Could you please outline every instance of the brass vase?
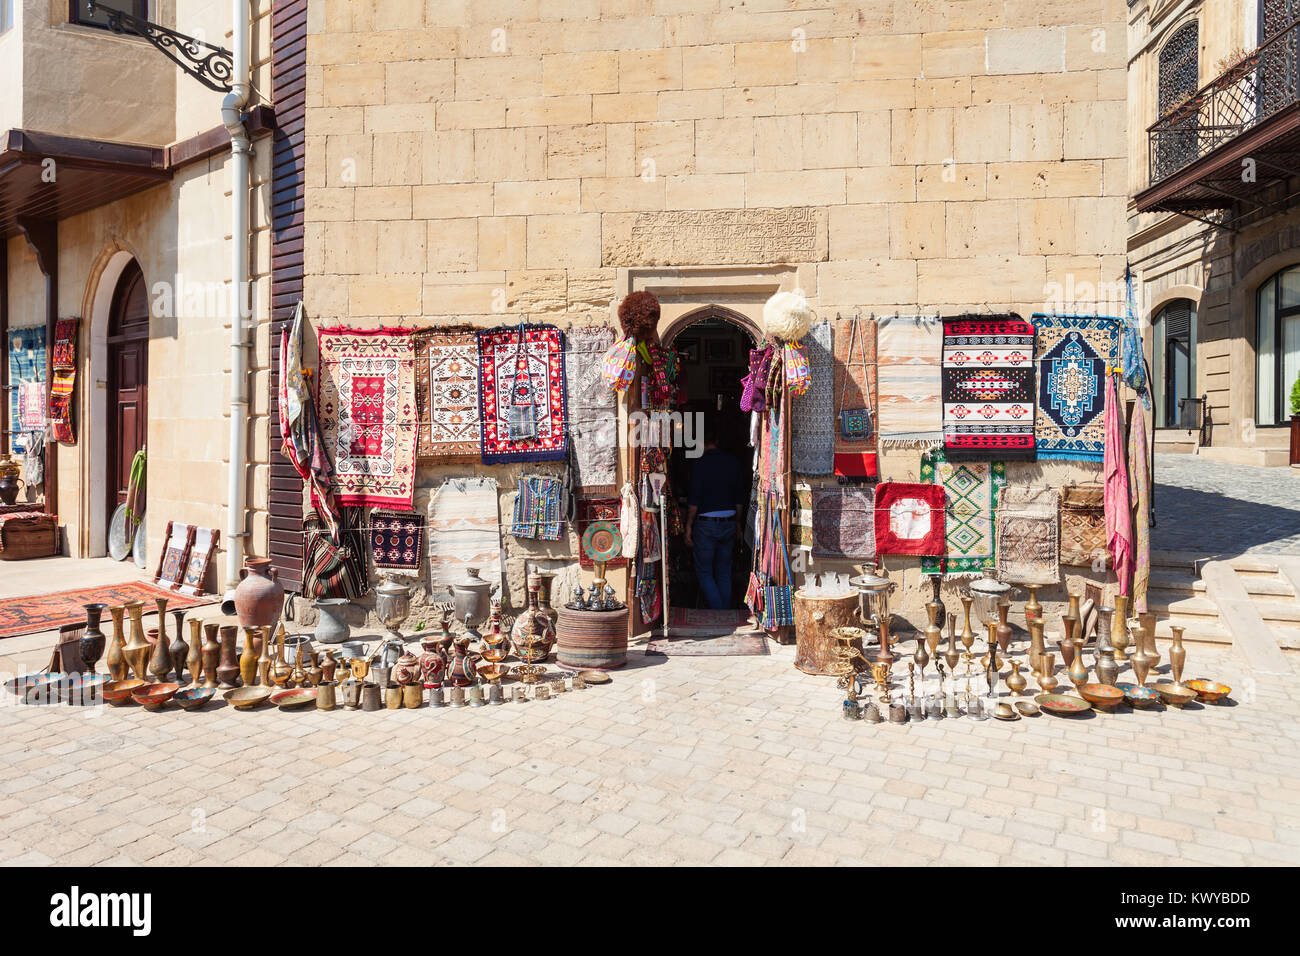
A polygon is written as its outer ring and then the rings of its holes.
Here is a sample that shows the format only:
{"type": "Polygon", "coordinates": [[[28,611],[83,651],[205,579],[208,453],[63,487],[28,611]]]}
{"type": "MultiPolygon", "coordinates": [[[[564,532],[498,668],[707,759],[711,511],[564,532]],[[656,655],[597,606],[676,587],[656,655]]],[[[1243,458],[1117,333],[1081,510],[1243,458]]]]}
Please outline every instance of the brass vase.
{"type": "Polygon", "coordinates": [[[1012,671],[1006,680],[1007,685],[1013,696],[1022,696],[1027,684],[1027,680],[1020,672],[1021,662],[1018,660],[1012,660],[1011,665],[1012,671]]]}
{"type": "Polygon", "coordinates": [[[1096,641],[1095,648],[1099,654],[1103,648],[1111,648],[1111,642],[1112,622],[1115,608],[1105,605],[1096,607],[1096,641]]]}
{"type": "Polygon", "coordinates": [[[175,634],[170,646],[170,652],[172,663],[176,673],[176,682],[180,684],[184,683],[183,676],[183,670],[189,656],[189,644],[184,640],[183,633],[184,610],[174,610],[173,613],[175,624],[174,628],[175,634]]]}
{"type": "Polygon", "coordinates": [[[1043,693],[1054,693],[1058,686],[1058,682],[1054,675],[1055,669],[1055,653],[1045,652],[1040,657],[1040,670],[1039,683],[1043,693]]]}
{"type": "Polygon", "coordinates": [[[258,657],[256,651],[256,627],[245,627],[244,644],[238,663],[239,675],[244,686],[249,687],[256,685],[258,673],[258,657]]]}
{"type": "Polygon", "coordinates": [[[944,654],[945,661],[947,662],[950,673],[955,674],[957,666],[961,658],[961,652],[957,650],[955,629],[956,619],[956,615],[952,613],[949,617],[948,637],[949,641],[948,649],[944,654]]]}
{"type": "Polygon", "coordinates": [[[154,640],[148,667],[150,674],[156,682],[166,682],[172,670],[170,647],[165,635],[160,628],[151,628],[147,633],[147,638],[154,640]]]}
{"type": "Polygon", "coordinates": [[[924,683],[924,672],[930,661],[931,657],[927,650],[925,640],[919,632],[916,636],[916,648],[913,655],[913,660],[922,677],[924,683]]]}
{"type": "Polygon", "coordinates": [[[160,640],[167,641],[166,625],[166,610],[168,603],[168,598],[164,597],[158,597],[154,599],[157,611],[158,624],[157,627],[160,640]]]}
{"type": "Polygon", "coordinates": [[[1082,631],[1082,621],[1080,613],[1080,596],[1075,592],[1068,595],[1068,607],[1063,617],[1063,621],[1067,619],[1073,622],[1073,628],[1067,628],[1072,642],[1081,645],[1085,642],[1082,631]]]}
{"type": "Polygon", "coordinates": [[[963,628],[960,639],[965,651],[969,653],[975,641],[975,637],[971,627],[970,613],[973,602],[973,597],[964,594],[961,598],[961,602],[963,606],[964,620],[963,628]]]}
{"type": "Polygon", "coordinates": [[[106,665],[113,680],[118,681],[127,679],[129,671],[129,664],[124,654],[125,642],[124,626],[125,606],[110,606],[108,610],[113,622],[113,634],[106,653],[106,665]]]}
{"type": "Polygon", "coordinates": [[[202,667],[204,682],[204,686],[215,690],[218,685],[217,672],[221,654],[221,648],[217,639],[220,626],[217,622],[208,622],[203,625],[204,629],[204,639],[202,647],[202,667]]]}
{"type": "Polygon", "coordinates": [[[190,639],[188,652],[186,660],[186,666],[189,672],[191,685],[197,686],[200,682],[203,670],[202,635],[202,622],[197,618],[191,617],[189,621],[190,631],[190,639]]]}
{"type": "Polygon", "coordinates": [[[220,655],[216,673],[219,686],[224,689],[236,687],[240,676],[240,669],[237,651],[238,626],[234,625],[221,625],[220,629],[220,655]]]}
{"type": "Polygon", "coordinates": [[[142,621],[144,603],[140,600],[126,603],[125,607],[130,619],[130,638],[122,651],[135,678],[146,681],[151,681],[147,669],[152,649],[145,637],[142,621]]]}
{"type": "Polygon", "coordinates": [[[1138,684],[1144,687],[1150,670],[1150,665],[1146,656],[1140,653],[1135,653],[1128,659],[1131,666],[1138,684]]]}
{"type": "Polygon", "coordinates": [[[283,688],[288,686],[294,667],[285,660],[285,631],[282,623],[278,629],[276,636],[276,652],[275,661],[271,669],[271,679],[276,686],[283,688]]]}
{"type": "Polygon", "coordinates": [[[1116,595],[1111,630],[1111,645],[1114,650],[1115,660],[1121,665],[1128,660],[1126,649],[1129,643],[1129,637],[1127,629],[1127,620],[1128,598],[1123,595],[1116,595]]]}
{"type": "Polygon", "coordinates": [[[1058,642],[1062,662],[1068,671],[1073,663],[1076,651],[1074,636],[1074,621],[1063,615],[1062,621],[1065,634],[1058,642]]]}
{"type": "Polygon", "coordinates": [[[1029,585],[1030,599],[1025,603],[1024,610],[1027,629],[1028,627],[1028,622],[1034,619],[1041,619],[1042,615],[1042,606],[1038,599],[1039,585],[1029,585]]]}
{"type": "Polygon", "coordinates": [[[1030,645],[1028,656],[1031,666],[1035,673],[1040,671],[1039,659],[1045,651],[1044,638],[1044,621],[1040,616],[1028,619],[1027,625],[1030,635],[1030,645]]]}
{"type": "Polygon", "coordinates": [[[1114,686],[1118,678],[1119,666],[1114,659],[1114,651],[1108,644],[1099,649],[1096,665],[1096,671],[1098,682],[1109,686],[1114,686]]]}
{"type": "Polygon", "coordinates": [[[1185,628],[1181,626],[1171,625],[1170,629],[1172,634],[1172,645],[1169,650],[1169,656],[1172,676],[1175,686],[1182,686],[1182,675],[1186,659],[1186,650],[1183,644],[1183,635],[1185,628]]]}
{"type": "Polygon", "coordinates": [[[1072,659],[1068,671],[1070,679],[1077,690],[1081,685],[1088,683],[1088,669],[1084,661],[1084,651],[1082,646],[1074,645],[1072,649],[1072,659]]]}
{"type": "Polygon", "coordinates": [[[1013,632],[1008,620],[1010,606],[1010,602],[1004,601],[998,605],[998,624],[996,636],[998,647],[1004,655],[1009,651],[1009,647],[1013,632]]]}
{"type": "Polygon", "coordinates": [[[271,654],[272,640],[270,627],[263,627],[260,643],[260,651],[257,664],[258,684],[270,688],[273,684],[272,671],[274,660],[271,654]]]}
{"type": "Polygon", "coordinates": [[[1142,613],[1137,616],[1141,624],[1144,645],[1143,650],[1152,672],[1158,669],[1161,659],[1155,640],[1156,618],[1155,613],[1142,613]]]}
{"type": "Polygon", "coordinates": [[[942,630],[939,624],[939,616],[942,612],[943,604],[932,601],[925,604],[928,622],[924,633],[924,638],[930,658],[936,658],[939,646],[942,639],[942,630]]]}

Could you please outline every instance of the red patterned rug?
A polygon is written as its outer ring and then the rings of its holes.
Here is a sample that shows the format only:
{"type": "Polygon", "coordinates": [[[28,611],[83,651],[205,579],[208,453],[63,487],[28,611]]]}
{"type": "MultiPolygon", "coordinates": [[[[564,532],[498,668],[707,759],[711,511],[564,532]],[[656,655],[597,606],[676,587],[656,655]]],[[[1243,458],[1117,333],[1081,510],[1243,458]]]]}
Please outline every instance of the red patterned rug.
{"type": "MultiPolygon", "coordinates": [[[[128,583],[50,594],[0,600],[0,638],[36,633],[55,629],[66,624],[85,621],[84,604],[99,603],[118,606],[131,601],[142,600],[148,604],[146,613],[154,611],[153,600],[158,597],[168,597],[168,610],[187,608],[214,603],[218,599],[213,596],[193,598],[166,591],[144,583],[128,583]]],[[[105,613],[104,624],[109,625],[108,617],[105,613]]]]}

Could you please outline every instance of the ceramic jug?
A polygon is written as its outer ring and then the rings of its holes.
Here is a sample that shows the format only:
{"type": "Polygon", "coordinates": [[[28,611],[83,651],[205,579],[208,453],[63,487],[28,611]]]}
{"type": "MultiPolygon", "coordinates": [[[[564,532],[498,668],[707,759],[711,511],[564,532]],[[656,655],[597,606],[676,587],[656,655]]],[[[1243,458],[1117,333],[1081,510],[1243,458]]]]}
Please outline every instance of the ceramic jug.
{"type": "Polygon", "coordinates": [[[279,619],[283,605],[284,591],[277,579],[277,572],[269,558],[250,557],[245,559],[245,567],[240,570],[241,581],[234,591],[234,610],[242,627],[272,626],[279,619]]]}
{"type": "Polygon", "coordinates": [[[409,652],[402,655],[394,665],[391,678],[399,685],[405,685],[418,682],[421,676],[419,658],[409,652]]]}
{"type": "Polygon", "coordinates": [[[441,683],[442,675],[446,662],[439,640],[434,638],[421,641],[422,652],[419,658],[420,671],[422,683],[427,687],[437,686],[441,683]]]}
{"type": "Polygon", "coordinates": [[[454,686],[464,687],[473,684],[476,679],[476,655],[472,655],[469,651],[470,638],[463,635],[453,642],[453,657],[449,670],[449,676],[454,686]]]}

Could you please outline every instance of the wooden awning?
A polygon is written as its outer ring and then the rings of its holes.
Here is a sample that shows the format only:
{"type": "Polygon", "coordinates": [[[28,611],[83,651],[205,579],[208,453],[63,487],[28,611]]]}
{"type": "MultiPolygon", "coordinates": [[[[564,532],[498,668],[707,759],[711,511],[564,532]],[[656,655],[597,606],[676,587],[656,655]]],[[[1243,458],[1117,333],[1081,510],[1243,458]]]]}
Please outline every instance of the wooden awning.
{"type": "Polygon", "coordinates": [[[138,146],[9,129],[0,141],[0,240],[19,234],[18,220],[62,220],[148,189],[171,179],[166,148],[138,146]]]}

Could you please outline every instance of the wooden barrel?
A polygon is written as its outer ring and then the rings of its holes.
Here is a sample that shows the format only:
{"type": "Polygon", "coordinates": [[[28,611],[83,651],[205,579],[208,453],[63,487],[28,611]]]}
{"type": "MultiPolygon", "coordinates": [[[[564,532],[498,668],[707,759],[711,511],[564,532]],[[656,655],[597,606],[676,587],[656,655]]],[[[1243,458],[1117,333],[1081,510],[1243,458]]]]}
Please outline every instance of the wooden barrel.
{"type": "Polygon", "coordinates": [[[559,664],[579,668],[609,669],[625,666],[627,658],[628,608],[615,611],[588,611],[559,607],[558,612],[556,650],[556,659],[559,664]]]}
{"type": "Polygon", "coordinates": [[[794,608],[796,639],[796,651],[795,666],[803,672],[816,675],[834,675],[835,646],[839,643],[830,635],[833,629],[843,626],[861,626],[858,616],[859,599],[856,592],[834,597],[808,597],[802,589],[794,594],[794,608]]]}

